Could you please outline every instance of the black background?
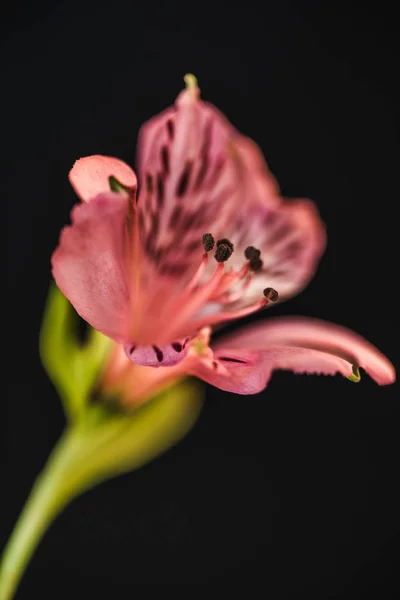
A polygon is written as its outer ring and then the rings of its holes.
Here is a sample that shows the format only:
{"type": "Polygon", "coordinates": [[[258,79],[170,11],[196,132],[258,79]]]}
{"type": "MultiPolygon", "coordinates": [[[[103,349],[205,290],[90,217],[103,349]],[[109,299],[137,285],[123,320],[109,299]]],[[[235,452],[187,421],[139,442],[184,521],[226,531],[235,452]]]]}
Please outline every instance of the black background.
{"type": "MultiPolygon", "coordinates": [[[[133,162],[138,129],[143,122],[174,101],[188,70],[198,77],[203,97],[217,105],[239,129],[258,141],[285,195],[314,198],[328,227],[329,244],[316,277],[300,296],[273,309],[274,314],[311,314],[351,327],[377,345],[397,365],[399,358],[396,310],[398,303],[398,134],[395,129],[396,20],[382,3],[358,10],[353,3],[245,2],[232,6],[211,2],[72,2],[10,4],[3,22],[1,61],[3,120],[2,148],[6,154],[3,201],[8,207],[8,307],[2,318],[6,331],[8,398],[1,403],[2,476],[0,545],[8,537],[33,480],[64,427],[59,399],[40,366],[36,342],[50,276],[49,258],[76,199],[66,177],[75,158],[99,152],[133,162]]],[[[176,447],[142,470],[107,482],[72,503],[48,531],[25,576],[16,598],[137,598],[143,587],[183,592],[191,598],[197,588],[205,594],[237,592],[250,598],[394,598],[400,524],[398,479],[399,427],[398,391],[395,386],[380,388],[365,375],[357,386],[341,378],[306,377],[277,372],[265,393],[250,397],[234,396],[208,387],[206,405],[194,430],[176,447]]]]}

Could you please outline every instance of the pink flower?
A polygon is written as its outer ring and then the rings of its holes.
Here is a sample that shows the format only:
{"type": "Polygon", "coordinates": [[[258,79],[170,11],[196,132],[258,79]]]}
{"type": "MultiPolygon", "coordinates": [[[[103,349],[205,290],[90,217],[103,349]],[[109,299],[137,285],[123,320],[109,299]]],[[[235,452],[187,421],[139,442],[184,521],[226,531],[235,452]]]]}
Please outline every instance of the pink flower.
{"type": "Polygon", "coordinates": [[[266,385],[273,370],[280,368],[303,372],[332,374],[338,372],[353,379],[358,377],[358,367],[362,367],[380,384],[392,383],[395,377],[393,365],[372,346],[351,332],[333,325],[308,319],[277,319],[248,327],[210,348],[209,339],[212,329],[226,322],[252,313],[276,301],[287,299],[300,291],[313,275],[326,243],[325,230],[313,203],[305,199],[289,200],[281,198],[277,183],[269,171],[258,147],[249,139],[239,134],[216,108],[200,100],[194,76],[187,76],[187,88],[178,97],[175,105],[149,121],[141,130],[138,157],[139,193],[136,201],[137,179],[131,168],[116,158],[92,156],[78,160],[70,173],[70,181],[83,202],[72,210],[72,225],[64,228],[52,260],[54,279],[80,315],[94,327],[117,342],[106,379],[111,384],[117,372],[130,382],[135,376],[136,398],[158,385],[186,373],[192,373],[223,389],[245,394],[258,392],[266,385]],[[139,394],[139,379],[144,386],[139,394]]]}

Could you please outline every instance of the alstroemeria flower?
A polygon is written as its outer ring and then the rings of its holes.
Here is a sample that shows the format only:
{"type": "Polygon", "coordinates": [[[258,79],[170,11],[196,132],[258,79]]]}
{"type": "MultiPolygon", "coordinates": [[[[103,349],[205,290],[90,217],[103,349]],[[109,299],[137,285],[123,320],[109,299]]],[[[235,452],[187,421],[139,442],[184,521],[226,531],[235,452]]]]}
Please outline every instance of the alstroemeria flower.
{"type": "Polygon", "coordinates": [[[394,380],[394,368],[377,350],[351,332],[315,321],[276,321],[251,327],[211,349],[208,343],[211,331],[225,322],[250,314],[277,300],[287,299],[300,291],[313,275],[326,243],[325,231],[314,204],[307,200],[288,200],[281,197],[277,183],[269,171],[258,147],[236,130],[216,108],[199,100],[199,90],[193,77],[189,75],[187,88],[178,97],[175,105],[145,124],[141,131],[138,153],[139,194],[136,202],[137,180],[131,168],[116,158],[93,156],[77,160],[70,174],[70,181],[83,202],[72,210],[72,225],[65,228],[53,257],[53,273],[58,286],[84,319],[123,347],[125,354],[116,345],[114,366],[122,367],[128,379],[135,372],[137,386],[144,367],[147,382],[167,379],[187,373],[195,374],[221,388],[242,393],[253,393],[264,388],[273,369],[285,368],[303,372],[339,373],[354,378],[362,365],[380,385],[394,380]]]}

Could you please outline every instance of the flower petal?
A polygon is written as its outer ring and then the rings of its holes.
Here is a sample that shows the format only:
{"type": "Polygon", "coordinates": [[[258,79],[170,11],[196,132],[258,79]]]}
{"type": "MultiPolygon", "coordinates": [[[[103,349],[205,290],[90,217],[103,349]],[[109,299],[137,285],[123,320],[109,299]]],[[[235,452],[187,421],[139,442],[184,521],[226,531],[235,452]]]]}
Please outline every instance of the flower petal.
{"type": "Polygon", "coordinates": [[[395,370],[389,360],[367,341],[348,329],[326,322],[307,318],[289,317],[272,319],[268,323],[246,327],[215,344],[214,353],[215,363],[213,369],[201,362],[194,364],[192,372],[206,381],[222,389],[242,394],[256,393],[265,388],[274,370],[279,369],[291,370],[297,373],[314,373],[332,375],[339,373],[355,381],[360,366],[381,386],[395,382],[395,370]]]}
{"type": "Polygon", "coordinates": [[[72,224],[64,228],[61,234],[59,244],[52,257],[53,275],[58,286],[77,311],[91,326],[118,341],[126,341],[127,321],[129,310],[129,296],[125,270],[124,245],[124,227],[128,206],[128,195],[110,192],[99,196],[87,203],[75,206],[71,214],[72,224]]]}
{"type": "Polygon", "coordinates": [[[140,133],[138,152],[141,187],[139,199],[139,208],[144,240],[143,245],[146,252],[157,265],[160,274],[181,276],[194,267],[193,260],[197,264],[202,252],[202,234],[209,231],[217,238],[224,237],[246,194],[251,195],[251,189],[243,188],[252,185],[262,187],[264,200],[278,190],[275,181],[265,168],[261,174],[258,163],[248,165],[240,161],[240,156],[234,151],[236,139],[241,137],[234,128],[216,108],[199,100],[199,90],[191,88],[179,94],[176,104],[145,124],[140,133]],[[251,168],[256,175],[254,182],[243,174],[243,168],[246,172],[251,168]]]}
{"type": "Polygon", "coordinates": [[[260,250],[263,267],[255,276],[243,297],[242,304],[250,303],[260,296],[260,291],[265,287],[272,287],[278,291],[280,300],[286,299],[300,292],[314,275],[319,260],[326,246],[326,236],[325,229],[314,203],[304,199],[286,199],[279,196],[277,188],[272,186],[268,170],[260,150],[252,141],[240,136],[235,141],[235,151],[240,158],[244,180],[243,191],[243,202],[234,222],[229,236],[236,247],[231,262],[238,269],[243,261],[244,250],[250,245],[260,250]]]}
{"type": "Polygon", "coordinates": [[[82,201],[86,202],[95,197],[99,194],[108,192],[110,188],[109,183],[109,177],[113,176],[121,183],[127,187],[135,190],[137,186],[137,181],[136,176],[132,169],[125,163],[117,158],[99,155],[87,156],[76,161],[69,174],[69,179],[75,191],[82,201]]]}

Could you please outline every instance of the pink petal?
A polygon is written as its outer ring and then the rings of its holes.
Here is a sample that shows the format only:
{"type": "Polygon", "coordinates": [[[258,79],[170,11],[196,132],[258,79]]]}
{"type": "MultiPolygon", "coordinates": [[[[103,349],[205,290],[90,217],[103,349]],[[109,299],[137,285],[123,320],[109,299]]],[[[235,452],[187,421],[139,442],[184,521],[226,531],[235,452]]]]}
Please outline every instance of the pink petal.
{"type": "Polygon", "coordinates": [[[69,174],[69,179],[75,191],[82,201],[86,202],[93,198],[99,194],[108,192],[110,190],[109,177],[114,176],[119,182],[133,190],[137,188],[137,181],[136,176],[132,169],[125,163],[117,158],[98,155],[94,155],[77,160],[74,165],[69,174]]]}
{"type": "Polygon", "coordinates": [[[198,99],[198,90],[190,89],[181,93],[174,107],[168,109],[144,125],[140,133],[138,153],[141,187],[139,205],[143,230],[143,245],[147,254],[157,265],[159,273],[178,277],[184,275],[198,263],[202,252],[202,234],[210,231],[216,239],[225,237],[246,195],[252,196],[252,189],[256,187],[266,203],[271,195],[271,202],[275,203],[273,196],[277,190],[275,181],[266,168],[261,155],[255,151],[251,141],[243,142],[251,145],[255,160],[242,159],[234,145],[244,139],[215,107],[198,99]]]}
{"type": "Polygon", "coordinates": [[[128,205],[128,197],[124,194],[110,192],[99,196],[87,203],[75,206],[71,214],[72,225],[64,228],[61,234],[59,244],[52,257],[53,275],[57,284],[63,293],[70,301],[78,312],[91,326],[118,341],[126,341],[127,321],[129,309],[129,296],[125,270],[124,247],[124,227],[128,205]]]}
{"type": "Polygon", "coordinates": [[[265,388],[274,370],[279,369],[291,370],[296,373],[313,373],[331,375],[340,373],[346,377],[354,378],[353,366],[363,368],[380,386],[395,382],[395,370],[389,360],[372,345],[360,336],[345,328],[319,320],[295,317],[271,319],[268,323],[246,327],[217,343],[213,349],[216,363],[213,369],[200,362],[194,365],[192,372],[213,385],[225,390],[241,394],[257,393],[265,388]]]}
{"type": "Polygon", "coordinates": [[[326,246],[326,233],[314,203],[305,199],[289,200],[281,199],[273,206],[256,202],[246,208],[246,212],[239,215],[231,237],[235,250],[232,260],[237,269],[242,262],[245,248],[252,245],[261,251],[262,269],[255,274],[252,283],[246,291],[243,302],[249,303],[260,297],[261,290],[267,286],[278,290],[280,302],[300,292],[314,275],[320,258],[326,246]]]}

